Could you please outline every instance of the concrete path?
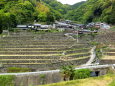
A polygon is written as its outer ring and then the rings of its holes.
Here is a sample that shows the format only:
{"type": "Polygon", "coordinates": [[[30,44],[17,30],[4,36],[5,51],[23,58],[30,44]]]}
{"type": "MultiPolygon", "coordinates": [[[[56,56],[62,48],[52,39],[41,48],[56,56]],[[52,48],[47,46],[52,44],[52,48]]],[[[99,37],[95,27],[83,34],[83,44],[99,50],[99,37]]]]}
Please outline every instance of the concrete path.
{"type": "Polygon", "coordinates": [[[91,65],[94,60],[96,57],[96,53],[95,52],[96,46],[95,46],[91,49],[90,53],[91,52],[90,58],[91,57],[87,63],[84,65],[91,65]]]}

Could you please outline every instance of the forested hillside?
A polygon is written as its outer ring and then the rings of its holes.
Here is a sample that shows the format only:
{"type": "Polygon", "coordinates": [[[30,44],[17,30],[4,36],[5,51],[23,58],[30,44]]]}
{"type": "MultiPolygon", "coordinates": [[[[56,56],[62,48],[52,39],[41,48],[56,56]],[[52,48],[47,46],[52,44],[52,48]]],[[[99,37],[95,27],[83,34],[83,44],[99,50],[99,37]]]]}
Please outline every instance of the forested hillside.
{"type": "Polygon", "coordinates": [[[61,17],[61,13],[54,9],[53,9],[45,4],[43,1],[39,0],[0,0],[0,31],[1,33],[2,29],[7,29],[13,27],[14,27],[18,24],[26,24],[33,23],[35,19],[38,22],[46,22],[51,23],[49,22],[54,22],[54,20],[59,20],[61,17]]]}
{"type": "Polygon", "coordinates": [[[64,5],[56,0],[0,0],[0,31],[1,33],[2,29],[7,29],[13,27],[14,27],[18,24],[26,24],[33,23],[36,19],[36,22],[41,22],[50,23],[56,21],[54,20],[67,19],[79,22],[80,23],[84,23],[93,22],[91,21],[97,22],[101,21],[102,22],[106,22],[111,24],[115,24],[115,0],[88,0],[85,2],[75,3],[77,4],[71,5],[64,5]]]}
{"type": "Polygon", "coordinates": [[[114,17],[115,13],[115,0],[88,0],[79,7],[75,9],[68,12],[67,17],[68,18],[72,20],[77,21],[84,23],[93,22],[91,21],[97,22],[101,21],[102,22],[106,22],[111,24],[115,24],[115,15],[114,17]]]}
{"type": "Polygon", "coordinates": [[[44,2],[53,9],[57,11],[62,14],[66,14],[69,9],[70,9],[70,5],[65,4],[65,5],[61,3],[56,0],[41,0],[44,2]]]}

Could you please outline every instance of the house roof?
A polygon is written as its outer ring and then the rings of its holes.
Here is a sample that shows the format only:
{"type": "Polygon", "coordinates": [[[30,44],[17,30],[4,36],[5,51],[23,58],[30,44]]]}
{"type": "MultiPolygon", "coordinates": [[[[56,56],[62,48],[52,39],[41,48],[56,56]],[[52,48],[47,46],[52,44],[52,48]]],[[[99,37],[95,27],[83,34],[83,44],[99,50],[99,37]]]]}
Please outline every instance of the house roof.
{"type": "Polygon", "coordinates": [[[18,28],[26,28],[28,26],[26,25],[17,25],[18,28]]]}
{"type": "Polygon", "coordinates": [[[34,24],[34,26],[41,26],[41,24],[34,24]]]}

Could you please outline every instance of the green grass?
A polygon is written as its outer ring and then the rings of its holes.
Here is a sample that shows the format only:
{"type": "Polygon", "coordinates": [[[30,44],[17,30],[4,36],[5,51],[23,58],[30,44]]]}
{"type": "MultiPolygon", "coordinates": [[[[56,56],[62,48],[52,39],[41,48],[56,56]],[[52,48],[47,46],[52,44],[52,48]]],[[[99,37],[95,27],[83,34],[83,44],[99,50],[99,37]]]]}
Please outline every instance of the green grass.
{"type": "Polygon", "coordinates": [[[0,37],[7,36],[7,34],[2,34],[4,33],[0,34],[0,37]]]}
{"type": "Polygon", "coordinates": [[[108,85],[109,86],[115,86],[115,79],[108,85]]]}
{"type": "Polygon", "coordinates": [[[108,85],[109,86],[115,86],[115,79],[108,85]]]}
{"type": "Polygon", "coordinates": [[[15,73],[26,72],[30,72],[32,70],[28,68],[23,68],[13,67],[9,67],[8,69],[7,67],[7,72],[10,73],[15,73]]]}
{"type": "Polygon", "coordinates": [[[115,75],[113,74],[110,74],[106,75],[97,77],[93,77],[84,79],[78,79],[76,80],[63,82],[51,84],[45,85],[41,85],[44,86],[115,86],[115,75]]]}
{"type": "Polygon", "coordinates": [[[13,81],[15,77],[16,76],[10,75],[0,75],[0,86],[15,86],[13,82],[13,81]]]}

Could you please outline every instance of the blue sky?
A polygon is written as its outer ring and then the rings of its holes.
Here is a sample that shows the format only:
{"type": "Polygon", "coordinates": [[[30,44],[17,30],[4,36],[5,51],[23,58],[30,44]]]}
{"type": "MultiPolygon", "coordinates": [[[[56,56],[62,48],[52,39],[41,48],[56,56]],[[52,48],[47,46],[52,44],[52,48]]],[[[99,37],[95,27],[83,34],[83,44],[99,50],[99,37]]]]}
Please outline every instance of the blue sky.
{"type": "Polygon", "coordinates": [[[85,0],[56,0],[59,1],[64,4],[68,4],[72,5],[78,2],[83,1],[87,1],[85,0]]]}

